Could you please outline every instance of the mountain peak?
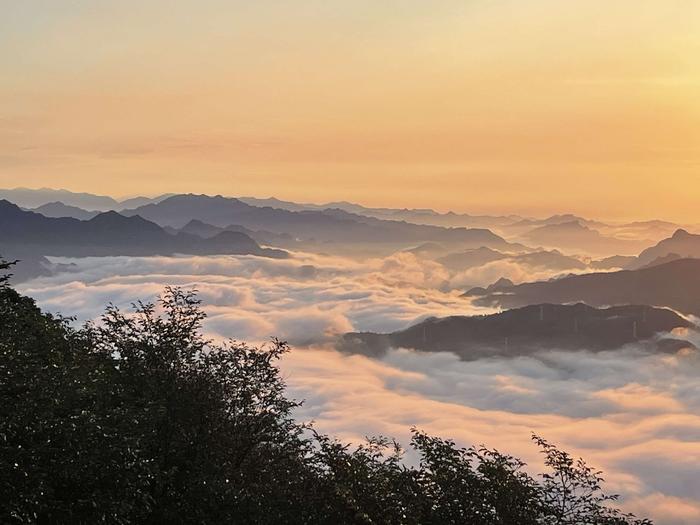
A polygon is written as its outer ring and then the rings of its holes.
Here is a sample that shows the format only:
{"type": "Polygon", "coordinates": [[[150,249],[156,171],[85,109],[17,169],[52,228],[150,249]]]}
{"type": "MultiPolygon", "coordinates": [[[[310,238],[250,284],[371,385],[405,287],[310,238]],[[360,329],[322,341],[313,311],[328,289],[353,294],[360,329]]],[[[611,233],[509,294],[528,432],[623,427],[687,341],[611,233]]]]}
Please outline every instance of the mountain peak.
{"type": "Polygon", "coordinates": [[[672,237],[672,238],[677,239],[687,238],[691,236],[691,235],[687,230],[680,228],[675,231],[675,232],[672,237]]]}

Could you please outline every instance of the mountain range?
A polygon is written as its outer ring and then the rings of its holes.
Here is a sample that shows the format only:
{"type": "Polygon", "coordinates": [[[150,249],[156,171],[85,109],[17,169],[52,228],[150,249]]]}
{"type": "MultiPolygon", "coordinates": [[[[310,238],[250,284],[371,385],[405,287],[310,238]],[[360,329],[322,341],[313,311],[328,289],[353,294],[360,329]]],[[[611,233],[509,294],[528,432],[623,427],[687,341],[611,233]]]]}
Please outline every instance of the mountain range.
{"type": "Polygon", "coordinates": [[[554,271],[585,270],[589,265],[574,257],[567,256],[556,250],[549,251],[545,250],[526,253],[505,253],[484,247],[447,254],[437,258],[437,262],[454,271],[460,271],[497,261],[507,261],[528,266],[532,268],[546,268],[554,271]]]}
{"type": "MultiPolygon", "coordinates": [[[[427,208],[410,209],[369,207],[345,201],[330,202],[324,204],[298,203],[272,198],[241,197],[237,199],[227,198],[257,209],[271,209],[302,214],[308,212],[328,214],[354,222],[367,222],[372,219],[398,223],[409,223],[415,226],[430,226],[451,229],[464,227],[488,229],[496,235],[512,243],[521,243],[562,250],[568,254],[587,254],[596,256],[635,255],[649,246],[669,236],[681,227],[668,221],[654,220],[615,224],[592,220],[571,214],[554,215],[543,219],[526,218],[516,215],[474,215],[450,212],[443,213],[427,208]]],[[[156,197],[136,197],[120,201],[109,196],[71,192],[66,190],[17,188],[0,190],[0,196],[26,209],[42,208],[38,211],[52,217],[72,217],[86,220],[97,211],[139,210],[139,214],[144,215],[143,207],[163,201],[175,194],[166,194],[156,197]]],[[[266,230],[272,233],[281,233],[274,229],[262,226],[260,218],[249,217],[251,224],[240,224],[230,215],[220,221],[195,213],[173,225],[173,217],[146,217],[164,226],[181,229],[191,218],[227,229],[232,223],[253,230],[266,230]]],[[[311,232],[283,231],[293,237],[323,242],[364,242],[344,239],[330,239],[327,231],[316,237],[311,232]]],[[[403,232],[398,243],[405,242],[410,235],[403,232]]],[[[420,238],[424,240],[428,232],[424,231],[411,239],[420,238]]]]}
{"type": "Polygon", "coordinates": [[[683,229],[679,229],[669,238],[663,240],[654,246],[646,249],[641,252],[635,261],[628,267],[637,268],[658,264],[672,259],[687,258],[700,258],[700,235],[692,234],[683,229]]]}
{"type": "Polygon", "coordinates": [[[406,329],[388,334],[364,333],[348,333],[340,339],[337,346],[342,351],[379,357],[390,348],[407,348],[425,352],[450,351],[467,360],[495,356],[509,356],[526,355],[545,350],[581,350],[600,351],[616,349],[628,343],[636,343],[657,351],[673,351],[694,346],[685,340],[655,336],[681,328],[694,328],[693,324],[671,310],[646,306],[623,306],[600,309],[579,303],[574,305],[544,304],[532,305],[495,314],[480,316],[457,316],[427,319],[406,329]]]}
{"type": "Polygon", "coordinates": [[[503,287],[496,291],[471,290],[464,295],[474,296],[474,305],[490,307],[511,308],[546,302],[563,304],[581,302],[594,306],[605,306],[631,304],[646,304],[672,308],[685,314],[700,315],[700,259],[681,259],[659,265],[635,270],[574,275],[552,280],[527,283],[503,287]]]}
{"type": "Polygon", "coordinates": [[[5,200],[0,200],[0,250],[5,257],[13,257],[13,253],[64,256],[143,255],[167,255],[176,253],[191,254],[249,254],[279,258],[288,256],[286,252],[261,247],[245,233],[225,231],[207,239],[184,233],[170,234],[156,224],[138,216],[127,217],[113,211],[101,213],[90,219],[83,221],[72,218],[50,218],[38,213],[23,210],[16,205],[5,200]]]}
{"type": "Polygon", "coordinates": [[[152,198],[146,197],[135,197],[120,201],[109,196],[80,192],[73,192],[68,190],[47,188],[33,189],[20,187],[12,189],[0,189],[0,199],[4,199],[14,203],[23,208],[31,209],[40,207],[50,203],[59,203],[86,211],[118,211],[123,209],[136,207],[152,202],[157,202],[172,194],[167,194],[152,198]]]}
{"type": "Polygon", "coordinates": [[[214,226],[227,227],[233,224],[254,230],[263,230],[279,234],[287,234],[298,238],[329,243],[351,242],[360,243],[405,243],[429,240],[458,243],[475,247],[485,246],[506,248],[512,246],[501,237],[485,229],[449,228],[378,219],[354,214],[338,209],[329,209],[321,211],[291,211],[277,208],[252,206],[238,199],[225,197],[187,194],[172,196],[161,201],[121,212],[128,216],[139,215],[160,225],[181,228],[194,219],[214,226]]]}
{"type": "Polygon", "coordinates": [[[451,211],[443,213],[428,208],[410,209],[368,207],[358,204],[345,201],[336,201],[323,204],[298,203],[272,198],[241,197],[238,199],[250,205],[260,207],[269,207],[294,211],[320,211],[328,209],[338,209],[350,213],[379,219],[411,222],[417,224],[450,227],[493,228],[491,227],[507,225],[524,219],[517,215],[498,216],[484,215],[472,215],[464,213],[456,213],[451,211]]]}
{"type": "Polygon", "coordinates": [[[543,225],[528,231],[521,236],[524,241],[533,244],[573,251],[580,251],[594,255],[605,255],[609,254],[624,255],[637,254],[654,241],[648,239],[630,240],[606,236],[577,220],[574,221],[543,225]]]}

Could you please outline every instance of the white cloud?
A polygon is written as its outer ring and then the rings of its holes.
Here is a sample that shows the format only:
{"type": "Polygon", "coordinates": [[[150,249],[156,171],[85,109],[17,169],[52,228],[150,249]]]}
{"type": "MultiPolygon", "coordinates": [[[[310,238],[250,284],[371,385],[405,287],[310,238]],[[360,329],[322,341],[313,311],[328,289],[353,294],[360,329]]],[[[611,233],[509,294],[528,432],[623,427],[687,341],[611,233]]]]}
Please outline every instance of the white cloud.
{"type": "MultiPolygon", "coordinates": [[[[123,257],[76,259],[77,271],[23,283],[22,291],[36,298],[42,307],[87,319],[98,315],[108,301],[123,307],[138,299],[152,299],[168,284],[198,289],[208,315],[205,328],[212,335],[256,342],[275,336],[289,340],[296,348],[282,360],[282,368],[293,396],[307,400],[298,416],[315,420],[319,429],[352,440],[380,432],[405,441],[412,425],[466,444],[483,443],[520,456],[536,466],[540,457],[529,439],[532,430],[582,456],[606,471],[611,490],[626,494],[625,507],[669,524],[699,523],[700,507],[700,360],[696,353],[653,355],[633,346],[602,353],[552,351],[513,359],[483,359],[464,363],[450,353],[423,354],[403,349],[390,350],[381,360],[338,354],[329,343],[335,335],[352,330],[393,331],[425,317],[475,313],[469,301],[445,283],[454,278],[440,265],[405,254],[359,262],[341,258],[297,254],[290,260],[274,260],[251,257],[123,257]]],[[[490,281],[502,276],[500,267],[481,270],[490,281]]]]}

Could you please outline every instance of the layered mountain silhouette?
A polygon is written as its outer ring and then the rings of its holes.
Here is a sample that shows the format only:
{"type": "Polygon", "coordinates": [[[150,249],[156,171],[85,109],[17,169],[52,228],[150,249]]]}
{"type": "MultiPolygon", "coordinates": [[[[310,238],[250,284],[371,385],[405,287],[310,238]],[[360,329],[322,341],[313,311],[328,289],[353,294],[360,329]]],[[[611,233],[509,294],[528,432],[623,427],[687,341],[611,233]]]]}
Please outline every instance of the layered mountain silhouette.
{"type": "Polygon", "coordinates": [[[605,306],[629,304],[645,304],[668,307],[686,314],[700,315],[700,259],[682,259],[655,266],[641,269],[567,276],[559,279],[521,284],[503,288],[495,292],[479,293],[473,289],[469,292],[472,296],[479,295],[474,301],[475,305],[492,307],[511,308],[546,302],[557,303],[570,303],[581,302],[594,306],[605,306]]]}
{"type": "Polygon", "coordinates": [[[598,270],[621,269],[625,269],[636,261],[636,256],[625,256],[615,255],[598,260],[592,261],[590,264],[591,268],[598,270]]]}
{"type": "Polygon", "coordinates": [[[506,259],[510,256],[506,254],[486,247],[475,248],[477,249],[466,250],[462,252],[451,253],[438,258],[437,262],[454,271],[458,271],[480,266],[496,261],[506,259]]]}
{"type": "Polygon", "coordinates": [[[577,220],[568,222],[549,224],[535,228],[523,234],[522,237],[526,242],[578,252],[584,252],[592,254],[612,254],[623,255],[636,254],[651,243],[647,240],[636,240],[620,239],[605,236],[577,220]]]}
{"type": "Polygon", "coordinates": [[[239,200],[251,205],[261,207],[269,207],[294,211],[320,211],[328,209],[339,209],[350,213],[387,220],[404,221],[419,224],[448,227],[477,227],[490,228],[496,226],[508,225],[523,220],[521,216],[513,215],[502,216],[480,215],[474,215],[451,212],[441,213],[429,208],[405,208],[401,209],[369,207],[346,201],[338,201],[321,204],[299,203],[280,200],[272,197],[264,199],[251,197],[240,197],[239,200]]]}
{"type": "Polygon", "coordinates": [[[500,278],[495,282],[491,284],[486,287],[475,287],[467,291],[463,296],[468,297],[478,297],[506,290],[514,286],[514,282],[507,278],[500,278]]]}
{"type": "Polygon", "coordinates": [[[544,268],[555,271],[583,270],[588,267],[586,263],[574,257],[567,256],[556,250],[549,251],[545,250],[518,254],[504,253],[485,247],[467,250],[461,252],[451,253],[438,258],[437,262],[454,271],[460,271],[480,266],[497,261],[506,261],[529,266],[533,268],[544,268]]]}
{"type": "Polygon", "coordinates": [[[523,219],[512,224],[509,227],[513,229],[517,229],[525,231],[544,226],[552,225],[556,225],[575,222],[588,226],[597,227],[603,225],[603,223],[589,220],[573,214],[556,214],[543,219],[523,219]]]}
{"type": "Polygon", "coordinates": [[[94,217],[100,213],[99,211],[90,211],[74,206],[67,205],[58,201],[45,204],[29,211],[33,211],[50,218],[54,218],[69,217],[81,220],[88,220],[94,217]]]}
{"type": "Polygon", "coordinates": [[[166,194],[155,198],[143,197],[137,197],[120,201],[108,196],[82,192],[73,192],[68,190],[47,188],[33,189],[20,187],[12,189],[0,189],[0,199],[4,199],[14,203],[21,207],[33,209],[52,203],[61,203],[67,206],[79,208],[85,211],[117,211],[127,208],[132,208],[153,202],[157,202],[172,194],[166,194]]]}
{"type": "Polygon", "coordinates": [[[278,234],[266,231],[254,231],[239,225],[231,225],[224,227],[220,227],[205,223],[196,219],[194,219],[178,230],[174,230],[175,233],[180,232],[188,234],[196,235],[203,238],[211,238],[225,231],[230,231],[244,233],[253,239],[257,242],[262,244],[286,247],[297,247],[298,244],[292,236],[288,234],[278,234]]]}
{"type": "Polygon", "coordinates": [[[104,211],[117,209],[120,203],[114,198],[107,196],[81,192],[73,192],[61,189],[42,188],[38,189],[22,188],[15,188],[13,189],[0,189],[0,199],[5,199],[25,208],[35,208],[53,202],[60,202],[66,205],[81,208],[84,210],[93,210],[104,211]]]}
{"type": "Polygon", "coordinates": [[[657,242],[672,235],[680,226],[677,224],[666,221],[658,220],[651,220],[647,221],[641,221],[612,225],[602,225],[595,228],[605,235],[612,235],[620,239],[649,239],[653,242],[657,242]]]}
{"type": "Polygon", "coordinates": [[[640,253],[636,260],[629,266],[632,268],[640,268],[646,266],[657,265],[674,259],[685,258],[700,258],[700,235],[692,234],[682,229],[678,229],[672,236],[659,242],[654,246],[646,249],[640,253]]]}
{"type": "Polygon", "coordinates": [[[124,255],[165,255],[177,253],[190,254],[249,254],[272,257],[286,257],[287,253],[280,250],[262,248],[249,236],[240,232],[225,231],[207,239],[183,233],[172,235],[156,224],[138,216],[126,217],[113,211],[101,213],[89,220],[83,221],[71,218],[49,218],[37,213],[22,210],[16,205],[5,200],[0,200],[0,253],[11,258],[13,253],[32,253],[38,255],[77,256],[124,255]]]}
{"type": "Polygon", "coordinates": [[[674,351],[694,345],[686,341],[655,336],[681,328],[693,328],[692,323],[670,310],[645,306],[623,306],[599,309],[582,304],[569,305],[544,304],[533,305],[487,316],[455,316],[444,318],[430,318],[407,329],[387,334],[363,333],[350,333],[343,336],[337,347],[346,352],[377,356],[392,348],[408,348],[426,352],[450,351],[467,360],[491,356],[514,356],[531,354],[539,351],[556,349],[601,351],[617,349],[628,343],[636,343],[655,350],[674,351]]]}
{"type": "Polygon", "coordinates": [[[223,227],[234,224],[253,230],[263,230],[279,234],[287,234],[300,238],[328,242],[412,242],[430,240],[440,242],[458,242],[468,246],[509,247],[504,239],[485,229],[448,228],[377,219],[354,214],[338,209],[330,209],[319,211],[293,211],[276,208],[252,206],[238,199],[225,197],[187,194],[170,197],[158,203],[153,203],[131,210],[124,211],[124,215],[139,215],[160,225],[181,228],[194,219],[216,226],[223,227]]]}

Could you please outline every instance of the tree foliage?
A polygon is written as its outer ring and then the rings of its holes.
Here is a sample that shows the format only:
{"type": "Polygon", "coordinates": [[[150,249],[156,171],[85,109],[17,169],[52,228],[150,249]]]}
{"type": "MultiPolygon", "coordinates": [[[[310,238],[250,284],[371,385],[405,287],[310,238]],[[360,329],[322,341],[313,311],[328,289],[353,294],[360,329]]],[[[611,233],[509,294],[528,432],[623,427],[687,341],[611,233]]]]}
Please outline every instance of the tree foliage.
{"type": "MultiPolygon", "coordinates": [[[[41,312],[32,300],[19,294],[0,278],[0,523],[294,523],[536,525],[568,524],[647,524],[607,506],[616,498],[601,494],[601,474],[535,435],[534,439],[543,452],[548,471],[538,478],[528,474],[521,460],[486,448],[460,448],[453,442],[414,430],[411,445],[418,462],[407,461],[400,444],[379,436],[353,448],[296,421],[293,414],[299,403],[286,397],[285,386],[275,362],[289,347],[277,339],[261,349],[232,341],[217,345],[200,334],[204,316],[194,293],[168,288],[157,303],[137,303],[129,313],[110,305],[100,320],[75,329],[70,320],[41,312]]],[[[0,270],[7,271],[11,264],[2,262],[0,270]]]]}

